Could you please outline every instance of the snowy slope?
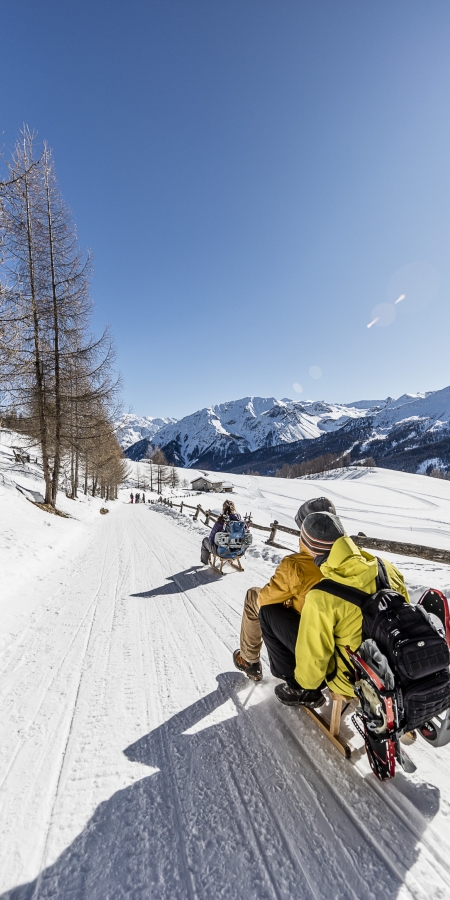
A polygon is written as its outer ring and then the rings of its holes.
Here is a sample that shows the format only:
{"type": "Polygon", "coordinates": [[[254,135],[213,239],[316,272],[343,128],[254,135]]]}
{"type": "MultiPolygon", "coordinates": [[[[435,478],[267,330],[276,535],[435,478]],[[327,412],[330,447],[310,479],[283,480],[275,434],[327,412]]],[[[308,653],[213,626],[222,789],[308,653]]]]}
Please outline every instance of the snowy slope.
{"type": "MultiPolygon", "coordinates": [[[[420,739],[408,751],[418,768],[414,776],[397,775],[392,783],[380,785],[371,774],[348,716],[343,727],[355,750],[352,761],[344,760],[301,710],[286,709],[276,702],[265,656],[263,683],[254,686],[232,668],[232,652],[238,645],[243,597],[249,585],[266,583],[284,552],[265,546],[260,533],[245,560],[245,572],[220,577],[198,564],[199,544],[207,529],[187,515],[162,507],[130,506],[128,484],[109,515],[77,522],[84,536],[60,562],[60,577],[45,577],[37,586],[42,605],[5,643],[0,664],[0,900],[145,900],[390,900],[445,900],[450,897],[450,747],[435,751],[420,739]]],[[[293,481],[230,475],[238,508],[263,524],[275,518],[289,525],[300,502],[323,492],[333,499],[349,531],[360,530],[447,547],[450,534],[450,484],[432,479],[377,470],[352,470],[339,477],[293,481]]],[[[450,589],[450,567],[397,557],[414,597],[428,583],[450,589]]],[[[4,522],[22,500],[15,488],[4,522]]],[[[15,568],[3,547],[2,575],[15,568]]],[[[26,594],[26,580],[15,600],[18,615],[26,594]]],[[[23,534],[23,550],[27,554],[33,530],[23,534]]],[[[75,520],[59,520],[71,535],[75,520]]]]}
{"type": "Polygon", "coordinates": [[[129,413],[124,415],[120,421],[116,423],[116,432],[119,443],[125,449],[141,439],[146,438],[152,439],[159,430],[164,426],[177,422],[172,418],[160,418],[148,416],[137,416],[133,413],[129,413]]]}
{"type": "Polygon", "coordinates": [[[42,468],[34,462],[36,450],[31,451],[31,463],[16,462],[12,447],[21,447],[24,443],[23,437],[6,429],[0,429],[0,564],[1,580],[0,603],[0,645],[3,634],[17,631],[22,625],[23,617],[29,615],[42,601],[42,592],[46,593],[49,584],[66,585],[66,576],[63,570],[79,547],[88,539],[89,528],[99,515],[100,507],[106,505],[100,499],[84,498],[83,494],[77,502],[68,499],[61,490],[58,495],[57,507],[68,515],[67,519],[46,512],[34,506],[29,500],[43,498],[44,491],[42,468]]]}

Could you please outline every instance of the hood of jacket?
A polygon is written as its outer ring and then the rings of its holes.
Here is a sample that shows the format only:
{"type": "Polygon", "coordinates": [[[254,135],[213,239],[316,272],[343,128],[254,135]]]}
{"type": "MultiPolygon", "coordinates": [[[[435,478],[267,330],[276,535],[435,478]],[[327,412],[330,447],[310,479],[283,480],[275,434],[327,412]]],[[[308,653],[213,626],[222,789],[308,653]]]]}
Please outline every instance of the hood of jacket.
{"type": "Polygon", "coordinates": [[[351,585],[362,590],[370,592],[374,589],[374,585],[378,572],[378,559],[366,551],[362,550],[347,536],[343,536],[334,543],[327,560],[319,567],[323,577],[351,585]]]}

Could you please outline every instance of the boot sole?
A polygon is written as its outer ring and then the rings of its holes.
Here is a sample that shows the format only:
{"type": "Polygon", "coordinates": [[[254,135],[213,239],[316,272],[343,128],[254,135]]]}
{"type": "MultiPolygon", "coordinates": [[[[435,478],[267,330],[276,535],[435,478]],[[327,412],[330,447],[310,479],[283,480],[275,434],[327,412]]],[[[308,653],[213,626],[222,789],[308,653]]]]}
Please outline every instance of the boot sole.
{"type": "Polygon", "coordinates": [[[236,669],[244,674],[251,680],[257,682],[261,681],[263,677],[262,673],[255,675],[248,672],[248,670],[243,667],[239,666],[233,658],[233,662],[235,666],[236,669]]]}
{"type": "Polygon", "coordinates": [[[235,663],[234,664],[236,669],[246,675],[246,677],[250,680],[257,682],[261,681],[263,677],[263,675],[253,675],[249,673],[248,672],[245,668],[242,668],[235,663]]]}
{"type": "Polygon", "coordinates": [[[307,703],[296,700],[285,700],[276,695],[278,700],[284,705],[292,707],[303,707],[313,709],[319,708],[325,704],[326,700],[325,696],[319,701],[312,703],[307,703]]]}

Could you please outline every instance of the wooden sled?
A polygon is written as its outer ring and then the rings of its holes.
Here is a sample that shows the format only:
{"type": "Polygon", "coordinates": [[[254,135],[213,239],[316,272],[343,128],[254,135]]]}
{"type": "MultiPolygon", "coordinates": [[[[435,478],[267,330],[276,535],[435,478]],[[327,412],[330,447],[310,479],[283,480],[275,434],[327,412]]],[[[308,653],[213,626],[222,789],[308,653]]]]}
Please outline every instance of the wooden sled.
{"type": "Polygon", "coordinates": [[[305,711],[316,723],[323,732],[346,759],[351,759],[351,750],[344,738],[340,735],[341,717],[353,699],[330,691],[330,697],[332,701],[330,724],[315,709],[304,707],[305,711]],[[343,710],[343,703],[345,705],[343,710]]]}
{"type": "Polygon", "coordinates": [[[244,570],[242,566],[240,561],[240,557],[232,558],[224,558],[217,555],[218,554],[211,553],[210,558],[210,566],[221,575],[223,574],[223,567],[225,563],[230,563],[230,565],[238,571],[243,572],[244,570]],[[219,561],[219,565],[217,565],[217,561],[219,561]]]}

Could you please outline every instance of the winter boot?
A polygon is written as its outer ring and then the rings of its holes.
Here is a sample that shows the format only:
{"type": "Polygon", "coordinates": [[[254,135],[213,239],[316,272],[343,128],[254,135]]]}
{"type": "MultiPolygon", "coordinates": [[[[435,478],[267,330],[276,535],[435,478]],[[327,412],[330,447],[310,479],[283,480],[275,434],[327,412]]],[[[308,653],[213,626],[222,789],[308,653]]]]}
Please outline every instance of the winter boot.
{"type": "Polygon", "coordinates": [[[320,689],[311,690],[305,689],[298,685],[295,687],[287,683],[278,685],[275,689],[275,693],[278,699],[284,704],[290,706],[297,706],[301,705],[312,708],[317,708],[321,706],[325,703],[325,698],[320,689]]]}
{"type": "Polygon", "coordinates": [[[256,682],[262,681],[262,671],[261,662],[251,663],[247,662],[240,654],[240,648],[239,648],[233,652],[233,661],[236,668],[246,674],[248,678],[256,682]]]}

